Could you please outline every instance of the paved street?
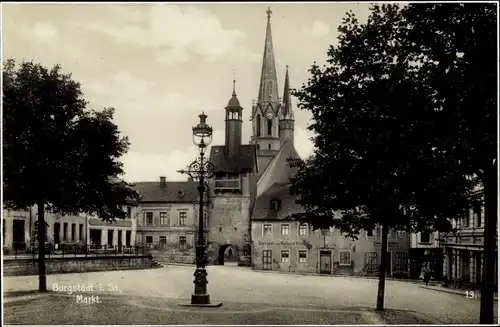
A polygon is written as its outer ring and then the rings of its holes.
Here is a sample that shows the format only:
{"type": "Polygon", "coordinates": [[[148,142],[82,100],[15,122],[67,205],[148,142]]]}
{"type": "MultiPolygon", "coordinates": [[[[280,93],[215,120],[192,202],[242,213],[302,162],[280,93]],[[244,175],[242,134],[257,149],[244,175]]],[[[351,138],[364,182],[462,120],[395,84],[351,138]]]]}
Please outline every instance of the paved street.
{"type": "MultiPolygon", "coordinates": [[[[470,324],[477,323],[479,314],[479,300],[423,288],[416,284],[388,280],[386,288],[386,308],[393,309],[381,314],[374,312],[378,280],[357,278],[290,275],[252,271],[241,267],[215,266],[208,267],[209,277],[209,290],[213,302],[220,301],[225,304],[220,308],[190,308],[180,307],[176,304],[189,300],[193,288],[192,275],[194,268],[189,266],[167,266],[159,269],[55,275],[47,276],[49,288],[55,283],[60,290],[54,294],[38,296],[25,296],[25,300],[5,298],[5,324],[384,324],[410,324],[437,323],[470,324]],[[98,295],[102,303],[86,304],[77,303],[76,293],[69,295],[61,289],[78,284],[93,285],[93,291],[88,291],[86,295],[98,295]]],[[[37,288],[37,277],[4,277],[4,291],[8,293],[15,291],[29,291],[37,288]]]]}

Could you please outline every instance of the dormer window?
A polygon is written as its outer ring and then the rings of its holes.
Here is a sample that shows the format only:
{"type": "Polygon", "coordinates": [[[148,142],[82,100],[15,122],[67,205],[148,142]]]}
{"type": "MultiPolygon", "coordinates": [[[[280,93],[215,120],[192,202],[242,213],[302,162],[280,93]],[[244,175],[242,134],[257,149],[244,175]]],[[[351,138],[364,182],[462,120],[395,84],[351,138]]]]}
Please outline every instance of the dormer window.
{"type": "Polygon", "coordinates": [[[271,209],[275,211],[279,211],[281,208],[281,201],[278,199],[272,199],[270,205],[271,203],[271,209]]]}
{"type": "Polygon", "coordinates": [[[177,197],[179,198],[183,198],[185,194],[184,193],[182,190],[179,190],[177,193],[177,197]]]}

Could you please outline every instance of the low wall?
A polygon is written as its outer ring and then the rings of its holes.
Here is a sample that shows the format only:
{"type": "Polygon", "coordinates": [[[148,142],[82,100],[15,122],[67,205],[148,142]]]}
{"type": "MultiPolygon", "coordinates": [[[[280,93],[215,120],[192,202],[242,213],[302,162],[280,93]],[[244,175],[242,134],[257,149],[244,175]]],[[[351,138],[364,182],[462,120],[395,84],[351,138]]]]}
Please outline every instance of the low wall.
{"type": "Polygon", "coordinates": [[[174,263],[191,264],[195,264],[195,262],[196,258],[195,258],[194,254],[188,254],[181,252],[158,251],[151,251],[151,255],[152,255],[154,260],[163,263],[174,263]]]}
{"type": "MultiPolygon", "coordinates": [[[[45,258],[46,274],[74,273],[100,271],[124,270],[139,269],[148,269],[152,267],[152,258],[149,256],[129,256],[127,257],[117,256],[98,257],[50,258],[45,258]]],[[[17,276],[38,275],[38,260],[32,259],[17,259],[3,260],[3,272],[4,276],[17,276]]]]}

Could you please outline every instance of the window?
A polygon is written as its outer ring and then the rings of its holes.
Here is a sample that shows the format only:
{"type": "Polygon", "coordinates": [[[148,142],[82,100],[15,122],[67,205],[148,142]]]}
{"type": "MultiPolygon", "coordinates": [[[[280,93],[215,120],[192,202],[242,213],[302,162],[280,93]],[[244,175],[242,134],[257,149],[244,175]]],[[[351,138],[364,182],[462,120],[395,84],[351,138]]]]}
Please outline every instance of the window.
{"type": "Polygon", "coordinates": [[[288,236],[289,234],[289,224],[282,224],[281,227],[281,235],[284,236],[288,236]]]}
{"type": "Polygon", "coordinates": [[[396,237],[397,237],[401,238],[405,236],[405,232],[403,231],[396,231],[396,237]]]}
{"type": "Polygon", "coordinates": [[[223,191],[226,190],[238,190],[241,188],[241,184],[240,175],[236,173],[232,174],[227,173],[225,174],[220,174],[216,176],[215,185],[215,190],[223,191]]]}
{"type": "Polygon", "coordinates": [[[278,199],[272,199],[271,202],[271,206],[272,210],[276,211],[280,210],[281,206],[281,201],[278,199]]]}
{"type": "Polygon", "coordinates": [[[268,144],[268,149],[271,150],[271,144],[268,144]]]}
{"type": "Polygon", "coordinates": [[[112,246],[113,246],[114,231],[112,230],[108,230],[108,234],[107,245],[111,247],[112,246]]]}
{"type": "Polygon", "coordinates": [[[170,225],[170,217],[169,212],[160,212],[160,225],[170,225]]]}
{"type": "Polygon", "coordinates": [[[272,134],[273,123],[271,119],[268,119],[267,122],[267,132],[268,136],[271,136],[272,134]]]}
{"type": "Polygon", "coordinates": [[[146,215],[146,225],[153,225],[153,212],[147,212],[146,215]]]}
{"type": "MultiPolygon", "coordinates": [[[[131,245],[131,232],[132,231],[128,230],[126,232],[126,244],[125,244],[127,247],[131,245]]],[[[152,238],[151,241],[152,243],[152,238]]]]}
{"type": "Polygon", "coordinates": [[[118,230],[118,246],[121,247],[123,245],[122,240],[123,231],[122,230],[118,230]]]}
{"type": "Polygon", "coordinates": [[[430,243],[430,233],[428,232],[421,232],[420,235],[420,243],[430,243]]]}
{"type": "Polygon", "coordinates": [[[179,214],[179,226],[185,226],[186,224],[186,220],[187,212],[183,211],[180,211],[179,214]]]}
{"type": "Polygon", "coordinates": [[[481,206],[476,206],[474,209],[474,213],[475,217],[476,227],[481,227],[482,223],[482,210],[481,206]]]}
{"type": "Polygon", "coordinates": [[[373,229],[368,229],[367,232],[367,236],[372,237],[373,235],[373,229]]]}
{"type": "Polygon", "coordinates": [[[396,261],[395,270],[398,270],[407,271],[408,267],[408,253],[406,252],[396,252],[395,259],[396,257],[396,261]]]}
{"type": "Polygon", "coordinates": [[[349,250],[340,250],[339,253],[340,258],[339,259],[339,265],[343,266],[347,266],[351,265],[351,251],[349,250]]]}
{"type": "Polygon", "coordinates": [[[84,237],[84,226],[83,224],[79,224],[79,241],[83,241],[84,237]]]}
{"type": "Polygon", "coordinates": [[[179,249],[182,251],[186,249],[186,236],[179,236],[179,249]]]}
{"type": "Polygon", "coordinates": [[[166,236],[160,236],[159,239],[160,248],[165,248],[166,246],[166,236]]]}
{"type": "Polygon", "coordinates": [[[470,221],[471,210],[467,210],[467,212],[464,218],[464,222],[463,223],[464,227],[469,227],[470,221]]]}
{"type": "Polygon", "coordinates": [[[272,234],[272,225],[270,224],[264,224],[263,227],[263,236],[271,236],[272,234]]]}
{"type": "Polygon", "coordinates": [[[299,250],[298,255],[299,259],[299,263],[306,263],[307,261],[307,251],[305,250],[299,250]]]}
{"type": "Polygon", "coordinates": [[[74,241],[76,240],[76,223],[72,223],[71,228],[71,240],[74,241]]]}
{"type": "Polygon", "coordinates": [[[130,219],[132,215],[132,209],[129,205],[127,208],[127,218],[128,218],[130,219]]]}
{"type": "Polygon", "coordinates": [[[63,241],[66,241],[67,240],[68,228],[68,223],[63,223],[63,241]]]}
{"type": "Polygon", "coordinates": [[[299,236],[307,236],[308,232],[308,225],[306,224],[300,224],[299,227],[299,236]]]}
{"type": "Polygon", "coordinates": [[[257,149],[260,149],[260,145],[258,143],[257,145],[257,149]]]}
{"type": "Polygon", "coordinates": [[[151,236],[146,236],[146,243],[148,244],[152,244],[153,242],[153,237],[151,236]]]}
{"type": "Polygon", "coordinates": [[[375,252],[367,252],[365,253],[364,254],[364,261],[365,271],[374,271],[378,269],[377,264],[377,253],[375,252]]]}
{"type": "Polygon", "coordinates": [[[289,261],[289,250],[282,250],[281,253],[281,262],[284,263],[288,263],[289,261]]]}
{"type": "Polygon", "coordinates": [[[256,118],[256,136],[261,136],[261,117],[259,113],[256,118]]]}

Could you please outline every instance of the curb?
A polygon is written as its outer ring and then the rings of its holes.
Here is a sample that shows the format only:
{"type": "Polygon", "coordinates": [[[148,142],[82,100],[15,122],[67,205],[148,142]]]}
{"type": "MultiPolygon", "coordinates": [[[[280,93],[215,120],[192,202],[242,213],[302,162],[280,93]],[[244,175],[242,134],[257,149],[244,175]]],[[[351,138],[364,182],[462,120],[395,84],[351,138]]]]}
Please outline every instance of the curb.
{"type": "MultiPolygon", "coordinates": [[[[286,275],[314,276],[321,277],[330,277],[345,278],[356,279],[354,278],[363,279],[370,279],[377,280],[380,278],[373,276],[362,276],[350,275],[328,274],[307,273],[293,272],[271,271],[260,270],[256,270],[252,269],[251,271],[256,272],[266,273],[270,273],[286,275]]],[[[417,284],[421,284],[422,281],[413,280],[409,279],[398,279],[390,277],[386,277],[385,281],[392,281],[408,283],[417,284]]],[[[439,285],[439,282],[430,282],[429,285],[439,285]]]]}
{"type": "MultiPolygon", "coordinates": [[[[425,289],[432,290],[445,293],[458,295],[464,297],[465,297],[465,291],[467,290],[459,290],[443,288],[437,288],[424,286],[420,286],[420,287],[425,289]]],[[[474,291],[477,295],[477,299],[479,299],[481,298],[480,293],[479,291],[474,291]]],[[[496,296],[494,296],[494,301],[498,301],[498,297],[496,296]]]]}

